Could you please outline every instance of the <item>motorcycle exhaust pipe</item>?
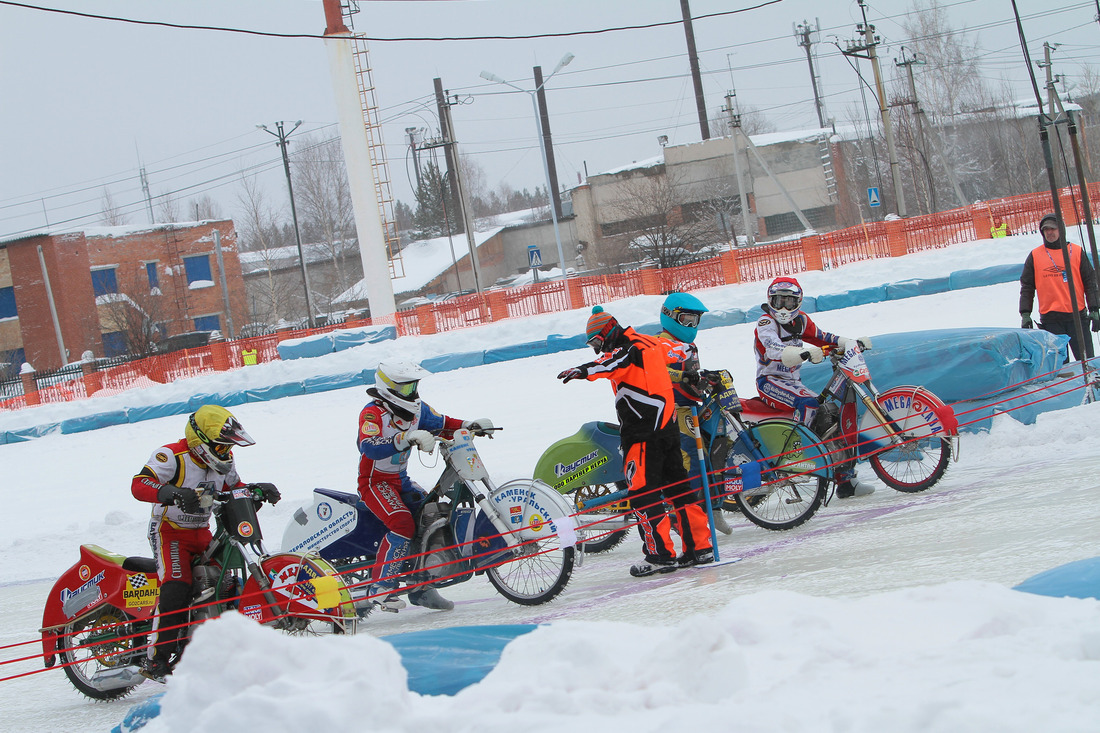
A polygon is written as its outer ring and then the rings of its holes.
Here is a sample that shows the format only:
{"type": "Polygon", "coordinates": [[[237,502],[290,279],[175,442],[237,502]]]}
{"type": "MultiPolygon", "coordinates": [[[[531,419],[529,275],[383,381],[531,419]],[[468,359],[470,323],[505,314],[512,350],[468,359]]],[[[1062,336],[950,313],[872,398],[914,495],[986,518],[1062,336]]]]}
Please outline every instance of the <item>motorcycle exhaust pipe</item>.
{"type": "Polygon", "coordinates": [[[97,673],[89,679],[90,684],[99,691],[107,691],[132,686],[144,680],[140,667],[133,665],[114,669],[106,670],[97,673]]]}

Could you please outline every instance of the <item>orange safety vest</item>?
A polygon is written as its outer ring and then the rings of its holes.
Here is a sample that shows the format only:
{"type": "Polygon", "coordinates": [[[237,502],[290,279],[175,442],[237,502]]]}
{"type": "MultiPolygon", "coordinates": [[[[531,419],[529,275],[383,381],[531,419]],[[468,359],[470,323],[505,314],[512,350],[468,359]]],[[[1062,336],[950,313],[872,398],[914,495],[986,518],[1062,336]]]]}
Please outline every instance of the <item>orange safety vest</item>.
{"type": "MultiPolygon", "coordinates": [[[[1031,252],[1040,314],[1051,312],[1074,313],[1067,285],[1069,281],[1064,268],[1065,260],[1061,250],[1051,250],[1044,245],[1040,245],[1031,252]]],[[[1068,243],[1071,274],[1078,310],[1086,310],[1086,304],[1081,275],[1081,259],[1084,251],[1075,243],[1068,243]]]]}

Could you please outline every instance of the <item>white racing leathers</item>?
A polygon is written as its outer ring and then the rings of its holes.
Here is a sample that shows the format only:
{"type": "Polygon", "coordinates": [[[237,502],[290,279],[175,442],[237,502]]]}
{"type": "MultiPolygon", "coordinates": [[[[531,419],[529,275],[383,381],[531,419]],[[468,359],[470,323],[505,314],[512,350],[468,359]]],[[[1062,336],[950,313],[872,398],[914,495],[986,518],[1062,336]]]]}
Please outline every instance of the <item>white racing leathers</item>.
{"type": "Polygon", "coordinates": [[[802,346],[806,343],[821,347],[838,344],[839,336],[821,330],[806,313],[799,311],[789,324],[781,324],[765,309],[765,313],[758,321],[754,336],[754,349],[757,363],[756,384],[761,400],[778,409],[786,408],[795,410],[797,420],[806,425],[811,425],[819,405],[815,395],[802,384],[800,373],[801,365],[790,367],[784,365],[782,359],[783,348],[790,346],[802,346]]]}

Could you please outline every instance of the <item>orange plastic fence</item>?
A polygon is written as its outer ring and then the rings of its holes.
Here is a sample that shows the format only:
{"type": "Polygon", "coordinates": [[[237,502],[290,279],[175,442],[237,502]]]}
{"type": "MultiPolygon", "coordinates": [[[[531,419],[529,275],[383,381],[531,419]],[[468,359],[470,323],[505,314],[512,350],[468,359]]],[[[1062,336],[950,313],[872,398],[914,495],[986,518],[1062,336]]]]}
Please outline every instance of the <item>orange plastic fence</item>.
{"type": "MultiPolygon", "coordinates": [[[[741,282],[764,281],[789,273],[833,268],[853,262],[897,256],[991,237],[993,219],[1003,219],[1011,234],[1037,231],[1039,220],[1052,209],[1048,193],[1035,193],[994,200],[924,216],[863,224],[832,232],[727,251],[715,258],[679,267],[546,281],[513,288],[469,295],[397,313],[388,318],[350,321],[321,328],[284,331],[272,335],[212,343],[206,347],[141,359],[96,372],[90,365],[83,375],[56,386],[39,388],[33,374],[22,374],[23,395],[0,401],[0,410],[16,410],[30,405],[84,399],[91,394],[108,395],[157,383],[167,383],[192,376],[244,367],[242,351],[256,349],[258,364],[279,359],[277,347],[280,342],[340,329],[392,323],[400,336],[426,335],[504,320],[587,307],[637,295],[657,295],[674,290],[687,291],[741,282]]],[[[1076,186],[1058,192],[1067,227],[1083,221],[1083,204],[1076,186]]],[[[1090,203],[1100,198],[1100,182],[1088,186],[1090,203]]]]}

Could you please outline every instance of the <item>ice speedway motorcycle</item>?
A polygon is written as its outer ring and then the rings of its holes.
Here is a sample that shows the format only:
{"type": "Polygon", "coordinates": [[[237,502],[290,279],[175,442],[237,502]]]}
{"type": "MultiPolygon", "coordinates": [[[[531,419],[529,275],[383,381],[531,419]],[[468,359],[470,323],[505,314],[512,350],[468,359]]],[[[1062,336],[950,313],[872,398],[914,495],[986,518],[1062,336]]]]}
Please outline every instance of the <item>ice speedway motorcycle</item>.
{"type": "MultiPolygon", "coordinates": [[[[442,474],[414,514],[418,527],[409,559],[409,568],[400,578],[407,584],[395,592],[400,595],[428,584],[438,589],[465,581],[483,573],[499,593],[516,604],[535,605],[548,602],[562,592],[571,577],[575,556],[572,508],[568,501],[541,481],[520,478],[498,486],[493,483],[473,441],[474,435],[492,435],[489,429],[475,432],[460,428],[450,439],[438,438],[437,445],[444,465],[442,474]]],[[[332,563],[346,580],[362,613],[371,609],[371,569],[386,528],[355,494],[320,488],[313,490],[312,503],[296,510],[283,535],[282,548],[292,552],[311,552],[332,563]]]]}
{"type": "MultiPolygon", "coordinates": [[[[266,553],[255,509],[264,494],[250,485],[218,492],[205,485],[196,490],[204,507],[213,506],[216,527],[210,547],[194,564],[189,624],[181,635],[181,645],[187,642],[193,624],[233,609],[261,623],[291,632],[303,632],[319,624],[331,630],[353,630],[357,617],[349,592],[331,566],[320,558],[294,553],[266,553]]],[[[145,680],[138,664],[147,654],[159,589],[154,559],[142,557],[124,557],[92,544],[81,545],[79,560],[56,581],[45,604],[41,628],[45,667],[52,667],[59,658],[72,685],[89,698],[103,701],[123,697],[145,680]]]]}
{"type": "MultiPolygon", "coordinates": [[[[874,386],[863,353],[856,347],[844,352],[828,349],[833,373],[818,397],[821,406],[811,430],[793,420],[793,411],[774,410],[758,398],[738,399],[728,371],[702,371],[703,403],[698,412],[712,496],[726,497],[720,506],[739,513],[765,529],[780,530],[795,528],[813,516],[826,500],[840,468],[851,469],[857,460],[867,460],[878,477],[888,486],[905,493],[925,490],[941,479],[953,454],[957,456],[957,421],[950,407],[921,386],[896,386],[881,392],[874,386]]],[[[550,446],[537,463],[534,475],[573,499],[586,552],[608,551],[624,539],[630,520],[617,425],[604,422],[585,423],[577,433],[550,446]]]]}
{"type": "MultiPolygon", "coordinates": [[[[740,403],[729,371],[702,371],[701,382],[703,402],[698,414],[711,496],[726,498],[721,504],[740,513],[759,526],[774,530],[791,529],[807,521],[821,507],[833,478],[833,467],[817,437],[806,427],[787,417],[775,416],[753,423],[742,419],[740,403]]],[[[586,552],[605,552],[620,543],[634,522],[626,498],[626,485],[619,442],[619,425],[606,422],[588,422],[577,433],[551,445],[538,460],[533,475],[572,499],[577,512],[578,533],[586,552]]]]}
{"type": "MultiPolygon", "coordinates": [[[[953,454],[957,457],[958,423],[953,410],[928,389],[920,386],[896,386],[881,392],[874,385],[862,350],[856,346],[843,351],[834,347],[826,347],[825,351],[831,362],[832,374],[817,398],[821,406],[815,417],[813,427],[818,439],[824,443],[831,464],[849,469],[859,460],[866,460],[880,481],[897,491],[911,493],[928,489],[942,479],[953,454]],[[859,406],[865,408],[860,416],[859,406]]],[[[793,412],[775,410],[756,397],[742,401],[744,419],[750,421],[792,416],[793,412]]]]}

